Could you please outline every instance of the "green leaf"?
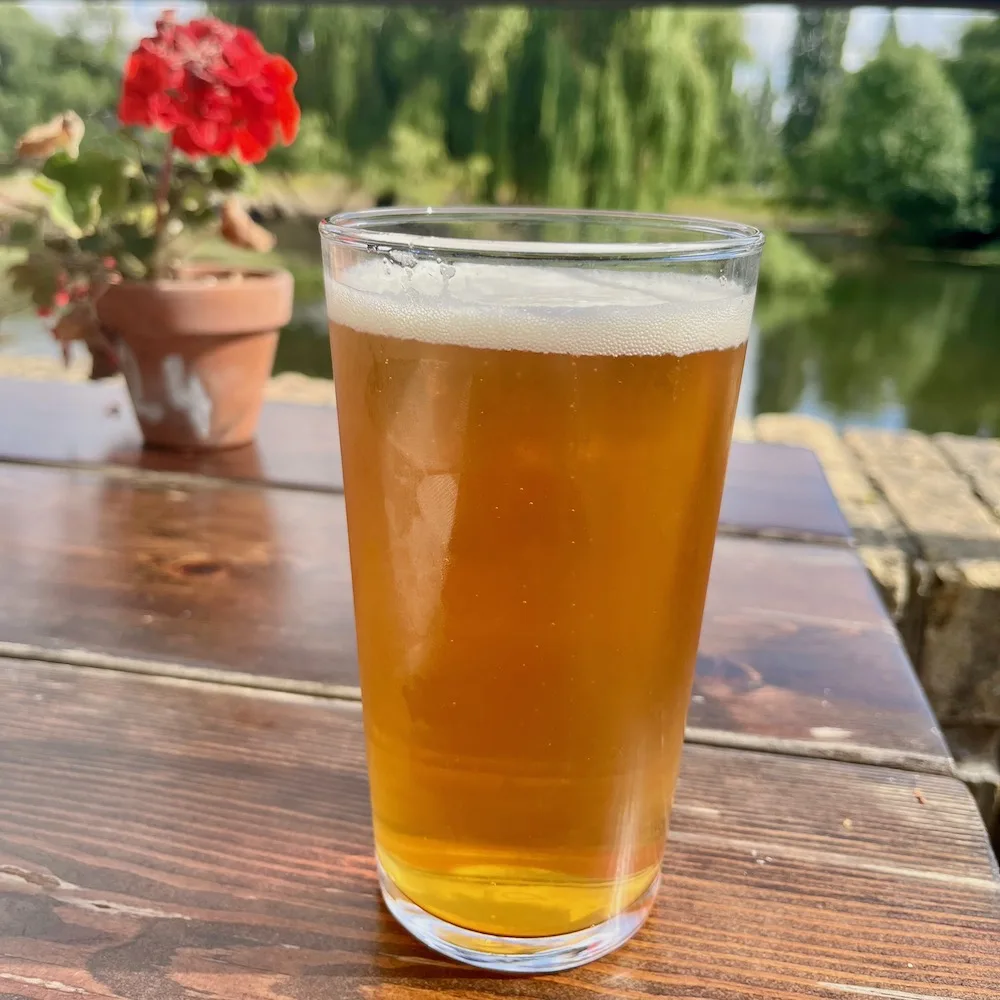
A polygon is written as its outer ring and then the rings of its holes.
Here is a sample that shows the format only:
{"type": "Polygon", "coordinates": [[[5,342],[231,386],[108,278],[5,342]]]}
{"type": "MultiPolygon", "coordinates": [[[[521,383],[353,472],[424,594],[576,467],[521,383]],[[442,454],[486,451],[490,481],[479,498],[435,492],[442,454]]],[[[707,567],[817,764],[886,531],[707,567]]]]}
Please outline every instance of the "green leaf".
{"type": "Polygon", "coordinates": [[[111,252],[111,246],[108,234],[99,232],[78,239],[78,247],[82,252],[92,254],[96,256],[108,256],[111,252]]]}
{"type": "Polygon", "coordinates": [[[125,252],[118,256],[118,265],[124,277],[133,280],[139,280],[146,276],[148,269],[144,263],[135,254],[125,252]]]}
{"type": "Polygon", "coordinates": [[[216,189],[223,192],[231,192],[240,188],[246,183],[246,169],[236,161],[217,164],[212,172],[211,183],[216,189]]]}
{"type": "Polygon", "coordinates": [[[175,163],[173,174],[174,180],[182,185],[191,182],[204,185],[210,182],[212,178],[212,174],[207,164],[201,161],[182,160],[178,159],[175,163]]]}
{"type": "Polygon", "coordinates": [[[41,169],[41,175],[60,184],[65,188],[77,188],[83,186],[88,186],[93,182],[87,177],[86,160],[83,156],[74,160],[66,153],[61,151],[50,156],[41,169]]]}
{"type": "Polygon", "coordinates": [[[130,227],[146,236],[151,236],[155,231],[157,219],[157,212],[155,206],[150,203],[131,205],[121,214],[122,222],[118,228],[130,227]]]}
{"type": "Polygon", "coordinates": [[[128,202],[130,190],[130,179],[123,170],[118,169],[113,172],[109,172],[100,185],[100,206],[103,214],[113,216],[118,214],[124,209],[128,202]]]}
{"type": "Polygon", "coordinates": [[[191,211],[187,211],[183,213],[182,218],[185,223],[192,227],[196,227],[207,224],[217,217],[217,213],[214,207],[207,205],[191,211]]]}
{"type": "Polygon", "coordinates": [[[131,279],[144,277],[148,269],[148,262],[151,260],[156,247],[155,235],[133,224],[126,224],[116,227],[116,233],[120,242],[120,250],[116,255],[123,274],[131,279]]]}
{"type": "Polygon", "coordinates": [[[86,235],[94,231],[101,216],[101,188],[93,188],[85,195],[74,200],[68,198],[75,220],[80,228],[82,234],[86,235]]]}
{"type": "Polygon", "coordinates": [[[21,247],[28,246],[37,241],[37,228],[35,224],[26,220],[15,219],[11,221],[4,235],[4,243],[8,246],[16,246],[21,247]]]}
{"type": "Polygon", "coordinates": [[[81,236],[82,232],[75,219],[73,210],[67,198],[65,188],[59,183],[42,176],[37,176],[33,181],[33,186],[47,196],[47,209],[52,222],[72,238],[77,238],[81,236]]]}
{"type": "Polygon", "coordinates": [[[139,171],[138,164],[125,155],[111,153],[98,149],[83,150],[75,161],[63,153],[54,154],[44,165],[41,173],[51,181],[62,185],[75,223],[82,232],[92,232],[102,214],[113,217],[123,211],[129,202],[132,181],[139,171]]]}
{"type": "Polygon", "coordinates": [[[181,184],[175,185],[171,191],[169,200],[171,208],[182,213],[197,212],[210,202],[213,192],[200,180],[189,180],[181,184]]]}
{"type": "Polygon", "coordinates": [[[59,287],[58,282],[62,269],[60,261],[52,255],[41,251],[37,251],[29,254],[24,261],[9,268],[8,273],[14,291],[28,292],[35,306],[41,308],[49,307],[59,287]]]}

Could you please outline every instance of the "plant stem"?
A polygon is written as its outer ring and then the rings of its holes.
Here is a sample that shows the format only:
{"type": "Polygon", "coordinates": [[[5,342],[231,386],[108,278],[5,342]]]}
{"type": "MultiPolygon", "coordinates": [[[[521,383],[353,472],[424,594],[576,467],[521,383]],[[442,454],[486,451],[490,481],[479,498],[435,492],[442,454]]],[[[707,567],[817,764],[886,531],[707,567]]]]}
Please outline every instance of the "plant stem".
{"type": "Polygon", "coordinates": [[[158,277],[161,264],[160,257],[163,247],[163,238],[169,215],[169,195],[173,164],[174,150],[171,135],[166,148],[158,179],[155,199],[157,215],[155,230],[156,248],[153,253],[154,275],[158,277]]]}

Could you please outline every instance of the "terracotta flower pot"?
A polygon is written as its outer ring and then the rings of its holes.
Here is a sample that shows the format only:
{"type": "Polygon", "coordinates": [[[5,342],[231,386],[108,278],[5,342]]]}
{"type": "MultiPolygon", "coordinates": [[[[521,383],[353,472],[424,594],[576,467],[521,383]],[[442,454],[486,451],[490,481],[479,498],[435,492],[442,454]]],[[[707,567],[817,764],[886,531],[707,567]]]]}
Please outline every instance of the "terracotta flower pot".
{"type": "Polygon", "coordinates": [[[255,271],[207,267],[186,269],[179,278],[137,282],[124,282],[108,289],[98,302],[98,316],[124,374],[146,444],[155,447],[199,451],[241,446],[253,440],[263,399],[263,386],[271,371],[280,328],[292,318],[293,276],[285,270],[255,271]]]}

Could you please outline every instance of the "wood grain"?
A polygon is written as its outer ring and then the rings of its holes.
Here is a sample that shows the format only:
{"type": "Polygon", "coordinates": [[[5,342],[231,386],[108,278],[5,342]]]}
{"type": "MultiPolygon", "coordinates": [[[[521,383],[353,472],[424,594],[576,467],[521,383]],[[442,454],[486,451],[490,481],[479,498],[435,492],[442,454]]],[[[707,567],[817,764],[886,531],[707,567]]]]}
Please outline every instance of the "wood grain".
{"type": "Polygon", "coordinates": [[[686,749],[660,897],[648,924],[624,949],[597,964],[559,975],[528,979],[500,977],[459,967],[426,951],[391,920],[376,895],[359,710],[347,703],[3,660],[0,672],[0,989],[31,998],[324,998],[523,997],[550,1000],[659,996],[743,1000],[846,1000],[856,996],[897,1000],[986,1000],[1000,979],[1000,890],[981,824],[964,786],[952,779],[869,767],[693,746],[686,749]]]}
{"type": "Polygon", "coordinates": [[[689,737],[718,743],[718,731],[780,740],[782,750],[949,772],[950,758],[942,735],[904,650],[862,565],[852,551],[820,546],[720,537],[717,541],[700,642],[697,675],[688,719],[689,737]],[[892,756],[879,757],[877,750],[891,750],[892,756]]]}
{"type": "MultiPolygon", "coordinates": [[[[73,662],[110,662],[121,667],[236,680],[298,690],[344,694],[357,688],[357,671],[343,502],[339,495],[207,484],[180,489],[94,471],[0,465],[0,652],[47,653],[73,662]]],[[[848,548],[720,537],[716,547],[690,725],[711,732],[694,736],[716,743],[723,732],[796,742],[790,750],[862,760],[868,752],[888,751],[896,756],[876,761],[947,772],[949,755],[909,664],[860,563],[848,548]]]]}
{"type": "Polygon", "coordinates": [[[721,530],[776,538],[844,544],[850,543],[851,531],[828,484],[817,456],[808,449],[777,444],[740,442],[732,443],[720,519],[721,530]]]}
{"type": "Polygon", "coordinates": [[[281,486],[338,491],[343,490],[336,411],[327,406],[267,402],[262,411],[256,443],[248,447],[203,454],[184,454],[161,450],[143,449],[139,430],[125,386],[117,381],[84,384],[0,379],[0,460],[73,466],[108,465],[151,472],[192,474],[281,486]]]}
{"type": "MultiPolygon", "coordinates": [[[[0,380],[0,460],[65,465],[108,465],[165,473],[189,473],[291,488],[341,492],[343,487],[336,411],[328,406],[265,403],[256,444],[250,447],[197,456],[142,449],[139,431],[124,386],[118,382],[86,384],[0,380]]],[[[733,444],[720,521],[724,531],[846,543],[851,535],[814,455],[807,450],[779,445],[737,442],[733,444]]]]}
{"type": "Polygon", "coordinates": [[[356,652],[342,495],[201,484],[179,488],[91,471],[0,465],[0,627],[0,641],[26,643],[48,649],[71,649],[172,663],[176,665],[328,685],[357,684],[356,652]]]}

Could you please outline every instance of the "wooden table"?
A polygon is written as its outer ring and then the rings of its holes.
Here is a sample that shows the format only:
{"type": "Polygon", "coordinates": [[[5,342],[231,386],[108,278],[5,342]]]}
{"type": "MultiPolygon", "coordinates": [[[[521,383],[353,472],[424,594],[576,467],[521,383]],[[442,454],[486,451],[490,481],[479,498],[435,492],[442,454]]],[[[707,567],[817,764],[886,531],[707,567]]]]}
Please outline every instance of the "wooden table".
{"type": "Polygon", "coordinates": [[[0,385],[0,997],[191,997],[554,998],[637,997],[928,1000],[996,997],[1000,978],[1000,880],[971,798],[951,773],[951,760],[911,669],[859,562],[814,458],[794,448],[742,446],[732,456],[662,891],[647,927],[623,949],[596,964],[558,975],[519,980],[461,968],[425,950],[387,916],[375,889],[334,413],[326,407],[268,406],[258,448],[189,466],[136,451],[127,413],[111,411],[116,387],[45,386],[40,393],[63,417],[13,427],[12,407],[34,397],[19,383],[0,385]]]}
{"type": "MultiPolygon", "coordinates": [[[[255,446],[196,457],[142,449],[139,431],[122,383],[114,381],[86,385],[66,383],[0,380],[0,460],[64,466],[129,468],[185,478],[189,475],[326,492],[341,492],[343,484],[335,412],[333,408],[273,403],[264,408],[255,446]]],[[[730,469],[730,485],[721,519],[725,530],[804,540],[845,541],[850,531],[822,478],[815,455],[803,449],[735,443],[730,469]]]]}

